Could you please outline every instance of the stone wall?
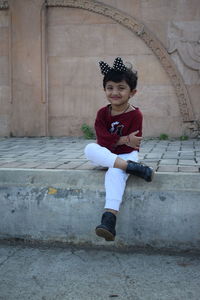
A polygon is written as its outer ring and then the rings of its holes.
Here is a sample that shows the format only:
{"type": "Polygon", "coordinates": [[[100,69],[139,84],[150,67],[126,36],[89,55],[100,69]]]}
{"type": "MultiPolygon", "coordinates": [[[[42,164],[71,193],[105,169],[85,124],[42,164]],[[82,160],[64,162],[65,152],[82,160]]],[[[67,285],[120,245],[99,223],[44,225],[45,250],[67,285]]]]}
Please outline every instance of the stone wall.
{"type": "Polygon", "coordinates": [[[48,8],[48,45],[49,111],[49,129],[51,135],[58,135],[73,134],[73,132],[80,134],[81,123],[85,122],[92,126],[97,109],[98,109],[107,103],[102,87],[102,77],[97,63],[102,59],[107,61],[111,65],[116,56],[122,56],[125,61],[130,61],[138,71],[139,76],[138,93],[132,100],[132,104],[140,107],[144,115],[144,134],[147,136],[157,136],[161,133],[166,132],[170,135],[179,135],[182,130],[182,122],[175,92],[172,86],[169,78],[155,56],[139,37],[109,18],[83,10],[74,8],[48,8]],[[157,121],[155,125],[155,118],[157,121]]]}
{"type": "Polygon", "coordinates": [[[10,87],[9,58],[9,22],[10,20],[8,11],[4,10],[0,11],[0,136],[9,135],[10,131],[10,124],[11,102],[11,91],[10,87]]]}
{"type": "Polygon", "coordinates": [[[200,12],[200,4],[198,0],[185,1],[179,0],[154,0],[150,1],[144,0],[128,0],[124,1],[116,0],[102,0],[101,2],[114,7],[138,19],[150,29],[153,33],[161,42],[170,55],[183,79],[189,94],[194,114],[194,118],[199,121],[200,119],[200,104],[199,100],[200,90],[200,12]]]}
{"type": "Polygon", "coordinates": [[[170,1],[107,0],[99,2],[80,0],[76,1],[70,0],[37,0],[33,1],[19,0],[0,1],[0,42],[0,66],[2,71],[0,75],[0,136],[33,136],[54,135],[52,136],[81,135],[81,125],[85,123],[93,125],[96,112],[99,108],[107,103],[102,88],[102,78],[98,66],[98,60],[104,60],[111,64],[116,56],[120,56],[126,61],[130,61],[138,71],[139,77],[138,92],[131,102],[135,105],[140,107],[144,115],[144,136],[150,136],[155,137],[165,133],[172,137],[178,137],[185,134],[193,136],[197,134],[197,122],[200,118],[199,94],[200,90],[200,76],[199,72],[200,58],[199,34],[200,30],[200,7],[197,0],[185,1],[178,0],[170,1]],[[138,22],[139,30],[130,24],[138,22]],[[104,3],[109,6],[106,9],[104,3]]]}

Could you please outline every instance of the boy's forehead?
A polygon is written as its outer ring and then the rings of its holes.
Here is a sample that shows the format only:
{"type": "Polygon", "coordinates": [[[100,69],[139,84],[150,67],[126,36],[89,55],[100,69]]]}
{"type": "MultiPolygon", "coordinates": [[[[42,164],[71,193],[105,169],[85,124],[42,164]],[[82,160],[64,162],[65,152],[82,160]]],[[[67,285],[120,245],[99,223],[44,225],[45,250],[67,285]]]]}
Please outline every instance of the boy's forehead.
{"type": "Polygon", "coordinates": [[[125,80],[124,80],[117,82],[111,81],[107,81],[106,85],[128,85],[125,80]]]}

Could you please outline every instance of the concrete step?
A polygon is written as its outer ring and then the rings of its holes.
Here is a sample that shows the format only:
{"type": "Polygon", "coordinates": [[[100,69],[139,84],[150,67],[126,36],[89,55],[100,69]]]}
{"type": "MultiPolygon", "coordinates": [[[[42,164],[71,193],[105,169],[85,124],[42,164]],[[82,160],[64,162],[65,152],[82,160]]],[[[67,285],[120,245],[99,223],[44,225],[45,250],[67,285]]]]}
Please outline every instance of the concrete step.
{"type": "Polygon", "coordinates": [[[117,234],[115,242],[106,242],[95,235],[94,229],[100,223],[101,215],[103,211],[105,194],[104,187],[105,170],[78,170],[40,169],[0,168],[0,239],[21,239],[32,242],[51,243],[63,243],[86,246],[125,249],[149,247],[155,249],[168,249],[177,251],[194,250],[200,250],[200,173],[183,173],[156,172],[153,183],[148,183],[134,176],[129,177],[120,212],[117,218],[117,234]]]}

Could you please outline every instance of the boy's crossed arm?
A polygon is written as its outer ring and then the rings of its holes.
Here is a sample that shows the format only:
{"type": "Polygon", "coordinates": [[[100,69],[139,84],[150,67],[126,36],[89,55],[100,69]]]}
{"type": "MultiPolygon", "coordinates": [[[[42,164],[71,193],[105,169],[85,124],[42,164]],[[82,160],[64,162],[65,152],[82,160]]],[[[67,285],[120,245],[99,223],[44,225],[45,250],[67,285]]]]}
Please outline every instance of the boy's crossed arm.
{"type": "Polygon", "coordinates": [[[138,135],[139,130],[138,130],[134,132],[133,132],[130,134],[129,135],[120,137],[120,138],[117,143],[116,146],[125,144],[126,145],[135,149],[139,149],[141,141],[144,138],[136,136],[137,133],[138,135]]]}

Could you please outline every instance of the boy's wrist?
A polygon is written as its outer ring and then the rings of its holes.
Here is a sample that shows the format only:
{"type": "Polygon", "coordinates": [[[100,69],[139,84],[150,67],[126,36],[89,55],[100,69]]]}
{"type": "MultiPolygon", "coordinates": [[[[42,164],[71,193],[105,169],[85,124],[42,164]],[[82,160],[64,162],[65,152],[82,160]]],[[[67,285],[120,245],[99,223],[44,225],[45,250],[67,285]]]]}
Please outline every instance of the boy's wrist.
{"type": "Polygon", "coordinates": [[[130,143],[130,139],[129,135],[125,136],[120,137],[119,141],[118,141],[117,145],[122,145],[130,143]]]}

